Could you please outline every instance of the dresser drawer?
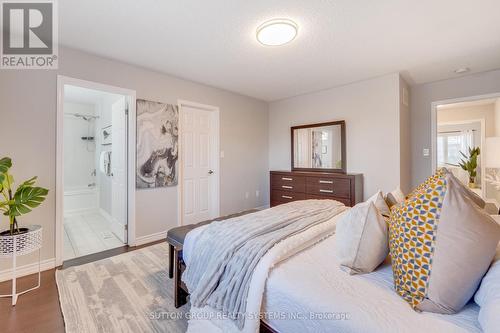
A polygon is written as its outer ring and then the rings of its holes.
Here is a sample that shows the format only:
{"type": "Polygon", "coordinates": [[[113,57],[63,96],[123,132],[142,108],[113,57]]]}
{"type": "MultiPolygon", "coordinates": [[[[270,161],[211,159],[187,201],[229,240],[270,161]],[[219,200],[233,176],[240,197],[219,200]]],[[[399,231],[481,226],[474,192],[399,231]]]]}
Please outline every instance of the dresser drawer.
{"type": "Polygon", "coordinates": [[[291,175],[285,175],[273,174],[271,177],[271,185],[272,189],[284,191],[305,192],[306,186],[306,177],[297,176],[291,175]]]}
{"type": "Polygon", "coordinates": [[[277,190],[273,189],[271,192],[271,201],[275,202],[279,202],[283,203],[300,200],[304,200],[305,198],[305,194],[303,193],[298,193],[286,191],[277,190]]]}
{"type": "Polygon", "coordinates": [[[316,195],[327,196],[331,196],[343,198],[351,198],[351,187],[350,180],[345,178],[311,177],[307,177],[306,182],[306,193],[316,195]]]}
{"type": "Polygon", "coordinates": [[[319,200],[324,199],[329,199],[338,201],[342,203],[347,206],[351,206],[351,204],[350,199],[346,198],[341,198],[330,196],[315,195],[311,194],[306,194],[306,199],[315,199],[319,200]]]}

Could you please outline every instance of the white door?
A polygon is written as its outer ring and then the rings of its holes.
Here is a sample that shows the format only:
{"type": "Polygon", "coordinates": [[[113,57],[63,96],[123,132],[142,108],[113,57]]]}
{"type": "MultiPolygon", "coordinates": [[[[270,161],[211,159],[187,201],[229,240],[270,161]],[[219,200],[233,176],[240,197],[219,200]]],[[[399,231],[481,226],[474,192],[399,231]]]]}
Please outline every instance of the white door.
{"type": "Polygon", "coordinates": [[[182,106],[181,111],[181,153],[182,201],[181,205],[182,213],[182,224],[190,224],[217,217],[219,213],[219,196],[218,185],[219,179],[218,160],[219,156],[218,147],[218,112],[204,109],[186,106],[182,106]]]}
{"type": "Polygon", "coordinates": [[[127,114],[125,97],[122,97],[112,105],[112,150],[111,159],[112,187],[111,191],[112,195],[111,203],[112,221],[112,231],[123,243],[127,243],[127,232],[126,228],[127,222],[127,137],[127,114]]]}

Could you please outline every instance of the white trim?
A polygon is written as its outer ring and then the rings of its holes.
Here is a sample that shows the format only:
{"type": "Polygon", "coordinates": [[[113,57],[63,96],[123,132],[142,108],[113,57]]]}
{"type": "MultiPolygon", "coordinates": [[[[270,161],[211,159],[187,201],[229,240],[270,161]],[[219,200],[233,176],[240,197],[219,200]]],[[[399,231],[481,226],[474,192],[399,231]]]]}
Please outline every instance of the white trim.
{"type": "MultiPolygon", "coordinates": [[[[38,273],[38,262],[33,263],[17,267],[16,270],[16,276],[17,278],[33,274],[38,273]]],[[[56,262],[55,258],[52,258],[41,261],[40,265],[41,271],[44,271],[52,269],[56,267],[55,262],[56,262]]],[[[0,282],[8,281],[12,279],[12,268],[8,268],[0,271],[0,282]]]]}
{"type": "Polygon", "coordinates": [[[128,216],[127,222],[128,226],[127,242],[129,246],[134,246],[136,241],[135,232],[135,224],[136,220],[135,211],[135,203],[136,143],[136,92],[132,90],[95,82],[57,75],[57,112],[56,131],[57,135],[56,148],[56,226],[55,252],[56,254],[55,262],[57,266],[61,265],[63,261],[64,233],[63,230],[64,208],[64,165],[63,156],[64,148],[63,144],[64,106],[64,85],[72,85],[84,88],[102,91],[126,96],[128,107],[128,140],[127,144],[128,150],[127,181],[127,186],[128,192],[127,196],[128,216]]]}
{"type": "Polygon", "coordinates": [[[127,235],[127,244],[130,246],[136,246],[136,178],[136,124],[137,120],[136,113],[136,92],[131,90],[127,99],[128,107],[128,129],[127,127],[128,132],[127,136],[128,140],[128,150],[127,155],[128,159],[127,174],[127,205],[128,209],[127,216],[127,226],[128,230],[127,235]]]}
{"type": "MultiPolygon", "coordinates": [[[[216,135],[215,142],[215,151],[217,152],[213,168],[216,179],[214,192],[216,193],[217,203],[213,218],[219,217],[220,213],[220,111],[219,107],[178,99],[179,117],[179,123],[178,130],[179,134],[178,151],[182,152],[182,121],[181,117],[182,113],[182,106],[186,106],[214,112],[216,117],[215,131],[216,135]]],[[[183,213],[182,215],[183,207],[182,183],[183,175],[183,164],[182,154],[179,153],[178,159],[179,163],[178,186],[178,226],[183,225],[183,213]]]]}
{"type": "MultiPolygon", "coordinates": [[[[492,93],[494,94],[489,94],[472,96],[459,98],[436,101],[431,103],[431,168],[432,168],[431,172],[434,173],[437,168],[437,110],[438,106],[442,105],[451,104],[481,100],[486,99],[491,99],[500,98],[500,93],[492,93]]],[[[481,149],[484,148],[486,135],[485,130],[485,119],[483,118],[475,121],[481,121],[481,149]]],[[[482,190],[485,190],[485,167],[483,162],[482,165],[481,171],[482,175],[482,190]]]]}
{"type": "Polygon", "coordinates": [[[264,210],[270,208],[270,205],[264,205],[262,206],[256,207],[253,209],[260,210],[264,210]]]}
{"type": "Polygon", "coordinates": [[[160,232],[144,236],[137,237],[136,240],[136,244],[134,245],[138,246],[154,242],[160,240],[165,240],[167,235],[167,231],[163,231],[161,232],[160,232]]]}

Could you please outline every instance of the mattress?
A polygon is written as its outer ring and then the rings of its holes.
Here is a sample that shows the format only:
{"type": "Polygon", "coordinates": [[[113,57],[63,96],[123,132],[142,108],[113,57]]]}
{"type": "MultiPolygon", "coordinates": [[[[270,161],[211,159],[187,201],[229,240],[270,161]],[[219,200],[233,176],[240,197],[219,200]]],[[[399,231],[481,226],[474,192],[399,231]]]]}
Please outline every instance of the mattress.
{"type": "Polygon", "coordinates": [[[265,316],[263,320],[278,332],[294,333],[305,332],[464,332],[481,332],[478,320],[479,307],[471,301],[460,313],[453,315],[446,315],[416,312],[394,291],[391,264],[385,263],[372,273],[359,275],[348,275],[340,269],[335,254],[335,246],[336,236],[334,235],[276,266],[270,273],[266,286],[262,308],[265,316]]]}

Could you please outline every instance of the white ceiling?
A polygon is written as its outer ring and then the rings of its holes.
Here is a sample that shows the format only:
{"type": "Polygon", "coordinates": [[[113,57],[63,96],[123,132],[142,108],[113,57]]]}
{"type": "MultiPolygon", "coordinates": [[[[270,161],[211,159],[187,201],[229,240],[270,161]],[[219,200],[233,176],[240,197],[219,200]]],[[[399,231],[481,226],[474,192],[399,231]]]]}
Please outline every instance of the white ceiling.
{"type": "Polygon", "coordinates": [[[285,98],[399,71],[412,85],[459,76],[453,71],[460,67],[470,67],[472,73],[500,68],[500,0],[377,0],[251,0],[184,0],[180,1],[166,0],[59,0],[60,42],[65,45],[99,55],[138,65],[177,76],[269,101],[285,98]],[[264,47],[255,40],[255,28],[271,18],[290,18],[299,25],[299,35],[292,43],[279,47],[264,47]]]}

